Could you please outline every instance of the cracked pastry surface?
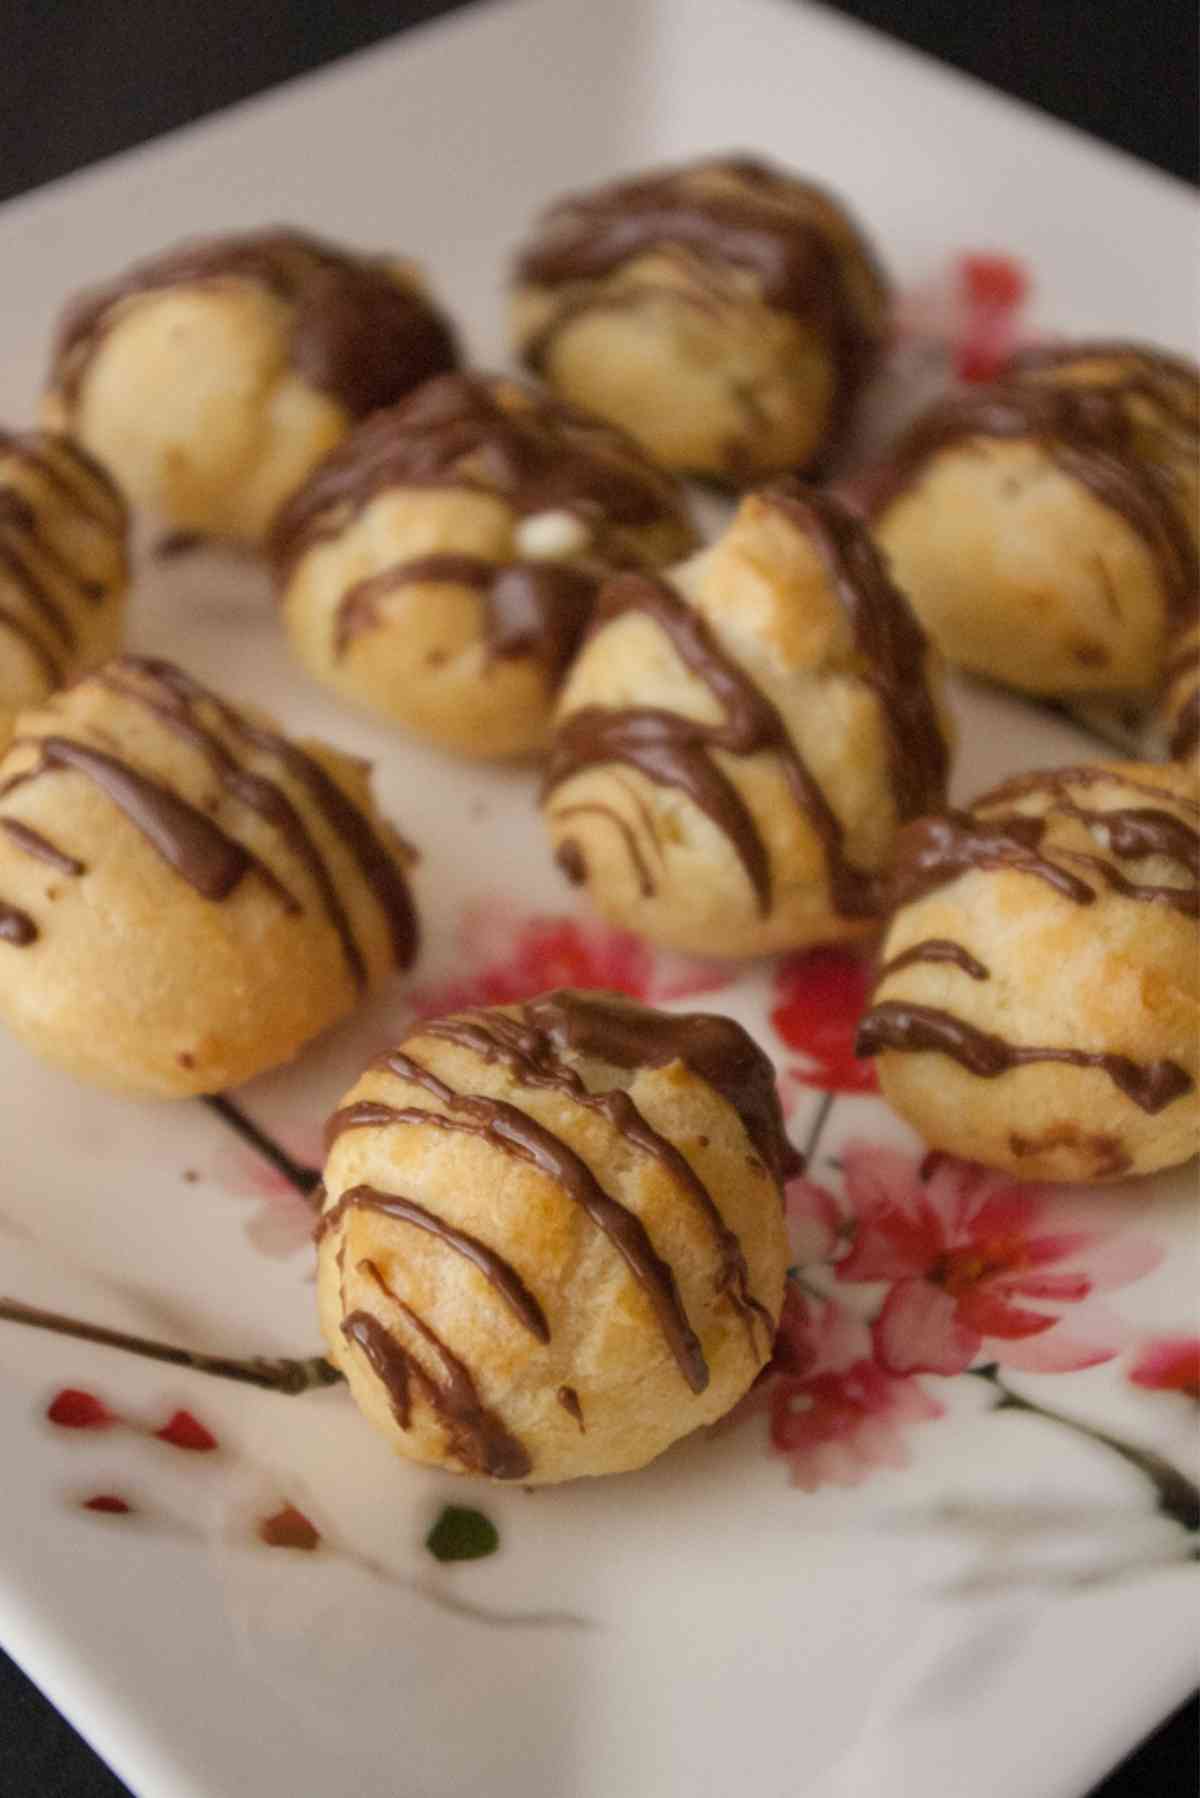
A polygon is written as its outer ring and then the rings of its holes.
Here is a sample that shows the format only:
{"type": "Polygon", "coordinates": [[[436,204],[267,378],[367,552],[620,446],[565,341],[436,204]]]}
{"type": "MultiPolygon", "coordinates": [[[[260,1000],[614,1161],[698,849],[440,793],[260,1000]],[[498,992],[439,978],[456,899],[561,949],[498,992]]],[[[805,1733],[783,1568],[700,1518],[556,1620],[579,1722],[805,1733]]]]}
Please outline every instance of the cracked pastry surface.
{"type": "Polygon", "coordinates": [[[127,540],[128,520],[125,502],[107,473],[72,440],[52,432],[0,432],[0,754],[9,742],[18,711],[41,700],[66,681],[114,652],[120,637],[128,579],[127,540]]]}
{"type": "Polygon", "coordinates": [[[931,1146],[1030,1178],[1093,1181],[1185,1162],[1200,1146],[1200,783],[1183,767],[1111,762],[1017,777],[979,799],[971,810],[917,821],[902,835],[892,918],[871,1003],[859,1031],[858,1052],[876,1057],[883,1095],[931,1146]]]}
{"type": "Polygon", "coordinates": [[[366,1417],[400,1453],[421,1462],[531,1485],[634,1469],[732,1407],[767,1361],[777,1327],[787,1265],[781,1184],[797,1163],[784,1134],[771,1065],[738,1024],[716,1015],[667,1015],[611,994],[562,990],[526,1002],[430,1020],[372,1063],[329,1122],[325,1206],[318,1228],[318,1304],[328,1351],[366,1417]]]}
{"type": "Polygon", "coordinates": [[[188,241],[135,265],[106,285],[80,294],[62,314],[43,407],[45,423],[68,430],[113,470],[131,503],[173,530],[258,545],[280,503],[357,420],[458,361],[452,332],[430,301],[413,263],[353,253],[299,231],[282,229],[188,241]]]}
{"type": "Polygon", "coordinates": [[[412,854],[373,808],[366,765],[327,746],[286,739],[263,713],[226,703],[172,664],[126,655],[21,716],[18,735],[0,765],[0,1017],[32,1050],[76,1075],[121,1090],[165,1098],[217,1091],[291,1058],[312,1037],[349,1012],[363,993],[415,954],[416,922],[403,871],[412,854]]]}
{"type": "Polygon", "coordinates": [[[898,582],[949,661],[1020,689],[1041,694],[1153,692],[1171,639],[1195,617],[1198,599],[1196,524],[1198,434],[1197,371],[1183,360],[1130,345],[1083,344],[1025,353],[995,386],[952,396],[913,423],[875,478],[869,501],[875,532],[898,582]]]}
{"type": "Polygon", "coordinates": [[[949,752],[937,661],[861,525],[838,501],[790,481],[747,497],[719,542],[663,577],[621,576],[603,589],[592,631],[562,694],[543,798],[544,814],[560,867],[612,922],[686,953],[739,956],[859,937],[877,927],[884,902],[883,884],[899,824],[943,803],[949,752]]]}
{"type": "Polygon", "coordinates": [[[624,426],[662,465],[741,486],[786,469],[810,468],[834,447],[877,360],[887,325],[890,292],[872,248],[839,199],[805,179],[747,156],[724,156],[642,175],[561,199],[546,213],[517,257],[511,329],[517,351],[560,395],[624,426]]]}
{"type": "Polygon", "coordinates": [[[285,506],[272,533],[272,550],[285,625],[295,653],[314,676],[348,698],[445,747],[476,756],[515,756],[544,747],[555,694],[591,612],[599,581],[617,567],[650,568],[686,554],[695,541],[681,492],[624,433],[507,377],[444,375],[358,427],[285,506]]]}

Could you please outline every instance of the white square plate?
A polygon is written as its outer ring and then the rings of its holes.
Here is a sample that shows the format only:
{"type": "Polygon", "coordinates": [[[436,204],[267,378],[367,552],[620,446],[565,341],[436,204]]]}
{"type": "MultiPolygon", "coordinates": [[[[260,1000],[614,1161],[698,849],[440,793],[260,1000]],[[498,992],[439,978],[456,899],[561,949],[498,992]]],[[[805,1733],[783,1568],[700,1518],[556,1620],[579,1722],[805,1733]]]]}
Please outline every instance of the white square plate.
{"type": "MultiPolygon", "coordinates": [[[[455,1795],[678,1798],[751,1790],[761,1798],[1074,1798],[1184,1694],[1194,1675],[1194,1535],[1154,1500],[1184,1512],[1194,1435],[1186,1398],[1129,1380],[1149,1338],[1194,1330],[1191,1171],[1079,1200],[1117,1291],[1088,1326],[1119,1352],[1083,1371],[1001,1370],[1012,1392],[1071,1423],[1009,1406],[977,1375],[917,1381],[872,1423],[856,1412],[823,1456],[772,1454],[762,1413],[675,1451],[642,1475],[533,1495],[451,1480],[397,1463],[337,1390],[288,1400],[0,1324],[3,1638],[11,1651],[144,1798],[455,1795]],[[500,1525],[503,1552],[477,1564],[437,1569],[421,1544],[441,1503],[467,1495],[500,1525]],[[44,1411],[60,1386],[90,1387],[128,1422],[103,1433],[55,1429],[44,1411]],[[287,1500],[309,1515],[324,1538],[314,1554],[264,1546],[254,1525],[287,1500]],[[172,1449],[152,1433],[180,1405],[196,1413],[221,1444],[208,1455],[172,1449]],[[109,1492],[134,1506],[126,1515],[93,1514],[80,1501],[109,1492]]],[[[31,414],[54,312],[67,292],[182,234],[282,220],[421,257],[481,361],[501,357],[501,287],[508,254],[537,207],[562,188],[716,147],[752,147],[815,174],[851,199],[904,286],[916,287],[968,246],[1013,252],[1037,275],[1037,318],[1062,329],[1131,334],[1187,348],[1196,313],[1189,195],[1179,186],[819,10],[770,0],[528,0],[459,15],[10,205],[0,213],[4,273],[0,413],[13,423],[31,414]]],[[[303,1204],[202,1105],[143,1107],[79,1090],[0,1042],[0,1288],[36,1304],[230,1353],[305,1354],[318,1350],[303,1204]]],[[[529,775],[454,766],[343,711],[290,668],[257,579],[201,557],[149,568],[135,606],[131,640],[374,759],[383,802],[424,851],[417,886],[427,928],[418,986],[488,971],[521,984],[627,984],[682,999],[694,973],[574,922],[533,815],[529,775]]],[[[401,985],[358,1020],[240,1099],[301,1161],[365,1053],[409,1015],[401,985]]],[[[964,694],[959,795],[1004,772],[1100,753],[1067,725],[998,695],[964,694]]],[[[780,1060],[800,1142],[822,1100],[771,1023],[778,969],[756,966],[703,1001],[741,1016],[780,1060]]],[[[913,1149],[871,1096],[844,1096],[826,1121],[814,1175],[836,1186],[838,1149],[851,1137],[913,1149]]],[[[879,1294],[837,1285],[837,1300],[868,1310],[879,1294]]]]}

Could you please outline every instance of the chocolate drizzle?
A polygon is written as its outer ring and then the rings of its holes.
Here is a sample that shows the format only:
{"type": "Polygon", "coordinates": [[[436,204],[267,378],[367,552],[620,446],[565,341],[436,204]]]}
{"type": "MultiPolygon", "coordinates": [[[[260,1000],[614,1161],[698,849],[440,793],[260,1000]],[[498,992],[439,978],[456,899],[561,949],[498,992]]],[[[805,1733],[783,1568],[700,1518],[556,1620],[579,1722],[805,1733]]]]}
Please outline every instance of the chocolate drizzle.
{"type": "MultiPolygon", "coordinates": [[[[751,678],[723,649],[705,619],[664,581],[640,574],[620,576],[604,587],[595,613],[594,630],[631,611],[649,617],[664,633],[683,665],[703,682],[723,713],[720,723],[710,723],[660,708],[585,706],[565,717],[558,728],[545,780],[547,794],[587,767],[620,762],[634,768],[652,782],[681,790],[729,840],[745,870],[763,916],[771,912],[772,881],[766,845],[755,820],[734,783],[713,758],[713,750],[742,757],[770,751],[777,756],[797,806],[804,812],[824,849],[833,904],[842,917],[875,917],[883,905],[881,876],[854,866],[845,855],[843,825],[798,751],[778,710],[751,678]]],[[[848,551],[851,523],[836,503],[780,489],[778,503],[810,512],[823,549],[833,561],[838,589],[848,604],[862,652],[873,657],[870,678],[881,695],[892,738],[896,802],[902,818],[941,800],[946,753],[927,698],[903,697],[897,653],[925,641],[896,592],[873,557],[848,551]]],[[[924,685],[919,664],[908,672],[908,686],[924,685]]]]}
{"type": "Polygon", "coordinates": [[[824,336],[837,372],[830,436],[843,426],[847,409],[873,367],[880,348],[879,329],[864,315],[858,291],[869,288],[880,313],[887,300],[887,284],[866,243],[836,203],[820,188],[747,156],[722,158],[612,184],[589,193],[569,195],[552,206],[515,266],[516,281],[563,292],[562,304],[522,353],[537,371],[544,371],[558,333],[591,309],[608,309],[615,303],[611,291],[589,292],[588,287],[643,257],[664,254],[683,264],[691,282],[682,287],[653,283],[648,275],[618,297],[624,305],[636,305],[641,296],[682,304],[743,300],[739,274],[753,275],[766,305],[805,320],[824,336]],[[704,176],[717,176],[724,185],[705,184],[704,176]]]}
{"type": "Polygon", "coordinates": [[[22,467],[80,517],[108,532],[122,555],[128,518],[122,499],[103,469],[66,438],[39,432],[18,434],[0,430],[0,595],[0,626],[19,639],[37,663],[47,688],[60,685],[67,671],[61,658],[78,648],[78,632],[68,598],[89,607],[101,603],[107,594],[104,584],[84,576],[41,528],[37,501],[10,484],[4,466],[22,467]]]}
{"type": "Polygon", "coordinates": [[[271,554],[282,582],[312,545],[335,533],[386,490],[455,488],[499,496],[522,517],[549,511],[569,511],[589,526],[594,548],[602,553],[607,526],[647,527],[670,520],[691,539],[681,495],[673,480],[655,468],[623,433],[518,383],[462,373],[428,382],[401,404],[378,413],[344,440],[282,508],[272,529],[271,554]],[[513,395],[511,407],[501,403],[505,393],[513,395]]]}
{"type": "Polygon", "coordinates": [[[1168,624],[1173,630],[1195,615],[1200,598],[1200,569],[1195,542],[1167,481],[1137,447],[1135,427],[1117,393],[1102,389],[1013,381],[948,397],[919,418],[901,437],[886,465],[875,472],[868,486],[867,505],[876,520],[920,479],[931,461],[946,448],[975,439],[1034,440],[1062,471],[1085,487],[1102,504],[1120,516],[1142,540],[1155,564],[1164,594],[1168,624]]]}
{"type": "Polygon", "coordinates": [[[249,853],[202,812],[124,762],[96,748],[61,737],[53,736],[37,739],[38,763],[10,777],[0,788],[0,797],[52,770],[74,770],[93,781],[191,887],[208,900],[219,901],[228,897],[254,863],[249,853]]]}
{"type": "MultiPolygon", "coordinates": [[[[520,1109],[500,1100],[460,1094],[398,1049],[381,1056],[376,1064],[425,1090],[446,1107],[446,1114],[419,1109],[399,1112],[396,1121],[482,1136],[502,1151],[526,1161],[554,1179],[612,1243],[649,1299],[675,1360],[692,1390],[699,1393],[707,1387],[709,1375],[702,1348],[687,1320],[670,1267],[658,1255],[640,1219],[607,1193],[588,1165],[556,1135],[520,1109]]],[[[487,1013],[435,1020],[424,1027],[424,1033],[491,1056],[508,1053],[503,1026],[508,1020],[487,1013]]]]}
{"type": "Polygon", "coordinates": [[[41,834],[18,820],[0,816],[0,827],[16,847],[31,857],[47,863],[58,872],[70,877],[81,877],[86,871],[85,864],[60,849],[41,834]]]}
{"type": "MultiPolygon", "coordinates": [[[[654,881],[635,834],[628,822],[613,808],[597,801],[560,806],[549,813],[550,822],[557,823],[581,816],[597,816],[607,818],[620,835],[631,865],[634,869],[641,897],[651,897],[656,890],[654,881]]],[[[586,862],[581,849],[571,838],[560,843],[555,856],[557,864],[572,884],[582,884],[587,878],[586,862]]]]}
{"type": "Polygon", "coordinates": [[[891,897],[894,907],[909,903],[973,870],[1010,871],[1036,876],[1074,904],[1094,903],[1095,893],[1087,883],[1038,852],[1047,828],[1046,818],[1017,815],[985,820],[964,811],[950,811],[943,815],[920,819],[904,828],[898,841],[892,877],[891,897]]]}
{"type": "Polygon", "coordinates": [[[910,605],[890,578],[884,561],[866,530],[848,507],[834,497],[791,479],[774,483],[761,494],[763,502],[781,512],[814,544],[823,562],[832,589],[846,612],[863,665],[863,677],[877,696],[887,726],[891,755],[891,781],[897,817],[904,822],[943,803],[950,756],[925,672],[929,649],[928,639],[910,605]]]}
{"type": "MultiPolygon", "coordinates": [[[[350,1188],[319,1218],[315,1234],[318,1241],[340,1225],[348,1211],[369,1210],[425,1231],[437,1237],[481,1272],[525,1329],[540,1343],[548,1342],[551,1334],[541,1307],[511,1263],[472,1234],[458,1230],[411,1199],[361,1184],[350,1188]]],[[[382,1123],[423,1121],[423,1115],[365,1101],[335,1114],[331,1122],[331,1142],[345,1129],[376,1126],[382,1123]]]]}
{"type": "Polygon", "coordinates": [[[802,1170],[802,1162],[787,1137],[772,1064],[745,1030],[730,1018],[710,1013],[671,1014],[655,1011],[612,996],[561,989],[526,1002],[521,1013],[559,1054],[564,1049],[622,1068],[661,1067],[678,1060],[717,1091],[738,1116],[759,1158],[779,1185],[802,1170]]]}
{"type": "Polygon", "coordinates": [[[234,281],[250,282],[292,306],[287,349],[293,366],[314,388],[331,396],[355,419],[394,402],[423,380],[455,366],[458,352],[449,325],[416,288],[398,284],[385,261],[349,254],[305,233],[279,228],[258,233],[189,240],[131,268],[111,283],[79,295],[64,314],[53,356],[51,382],[73,408],[95,353],[128,301],[172,288],[234,281]]]}
{"type": "Polygon", "coordinates": [[[962,945],[952,939],[930,938],[916,943],[884,963],[874,978],[876,987],[906,967],[918,964],[948,964],[954,966],[976,981],[984,981],[990,978],[990,971],[962,945]]]}
{"type": "Polygon", "coordinates": [[[432,1372],[371,1313],[358,1309],[345,1318],[341,1327],[346,1338],[360,1348],[387,1392],[399,1428],[407,1430],[411,1421],[411,1387],[416,1386],[446,1431],[452,1452],[467,1470],[499,1479],[524,1479],[533,1466],[527,1449],[508,1432],[498,1417],[482,1402],[468,1369],[416,1312],[393,1294],[372,1262],[364,1261],[358,1266],[401,1313],[437,1364],[437,1373],[432,1372]]]}
{"type": "Polygon", "coordinates": [[[404,877],[367,817],[316,760],[282,735],[250,720],[173,664],[129,655],[110,665],[109,680],[127,697],[149,709],[168,728],[203,754],[227,791],[271,824],[314,882],[355,984],[366,985],[366,961],[325,859],[295,804],[277,783],[242,767],[217,734],[203,724],[196,709],[205,704],[228,733],[252,750],[276,760],[305,791],[320,818],[352,857],[387,921],[396,965],[409,966],[416,947],[416,921],[404,877]],[[121,678],[124,673],[135,676],[133,684],[121,678]]]}
{"type": "Polygon", "coordinates": [[[1101,1070],[1139,1109],[1154,1115],[1192,1089],[1192,1077],[1169,1058],[1142,1064],[1123,1055],[1072,1048],[1018,1045],[983,1030],[950,1013],[928,1006],[885,1000],[871,1008],[859,1026],[854,1053],[862,1059],[888,1050],[929,1051],[946,1055],[980,1078],[994,1078],[1030,1063],[1053,1062],[1101,1070]]]}
{"type": "Polygon", "coordinates": [[[334,620],[334,655],[340,660],[359,637],[378,628],[381,622],[380,602],[388,595],[420,583],[441,583],[465,586],[478,593],[483,613],[485,651],[487,662],[535,654],[554,681],[560,679],[586,627],[597,589],[597,577],[569,565],[534,561],[494,563],[473,556],[445,553],[428,555],[388,567],[348,588],[339,605],[334,620]]]}
{"type": "Polygon", "coordinates": [[[0,900],[0,942],[19,947],[29,946],[38,939],[39,933],[33,920],[23,911],[0,900]]]}
{"type": "MultiPolygon", "coordinates": [[[[326,862],[299,811],[279,785],[241,765],[221,737],[202,720],[198,708],[206,705],[229,735],[256,752],[273,757],[302,786],[329,830],[343,843],[384,914],[397,964],[407,965],[416,949],[416,922],[406,885],[399,868],[365,816],[312,757],[277,733],[248,719],[171,663],[129,655],[109,664],[99,678],[125,699],[146,709],[166,728],[202,754],[226,791],[272,825],[315,884],[356,984],[366,984],[366,963],[326,862]]],[[[189,884],[206,899],[220,901],[228,897],[252,868],[289,912],[299,911],[297,901],[273,871],[202,811],[114,755],[63,737],[30,739],[39,759],[0,786],[0,797],[51,770],[72,768],[93,780],[189,884]]]]}
{"type": "Polygon", "coordinates": [[[574,1419],[581,1434],[587,1433],[579,1396],[575,1389],[568,1385],[562,1385],[557,1389],[556,1398],[561,1407],[574,1419]]]}

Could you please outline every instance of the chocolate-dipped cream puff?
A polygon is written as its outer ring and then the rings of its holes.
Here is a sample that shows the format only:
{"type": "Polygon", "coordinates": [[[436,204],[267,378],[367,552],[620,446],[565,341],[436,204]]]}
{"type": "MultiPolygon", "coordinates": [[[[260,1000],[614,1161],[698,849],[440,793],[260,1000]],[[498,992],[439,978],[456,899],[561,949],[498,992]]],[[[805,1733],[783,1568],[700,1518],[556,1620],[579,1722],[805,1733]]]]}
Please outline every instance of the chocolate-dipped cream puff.
{"type": "Polygon", "coordinates": [[[662,465],[739,486],[826,459],[844,431],[859,393],[876,364],[887,325],[890,292],[872,248],[839,199],[807,180],[749,157],[725,156],[642,175],[560,200],[550,208],[517,258],[511,328],[518,353],[563,396],[625,427],[662,465]]]}
{"type": "Polygon", "coordinates": [[[1200,1147],[1200,790],[1191,772],[1172,766],[1111,763],[1019,776],[984,796],[971,809],[918,820],[902,834],[894,888],[895,908],[872,1001],[859,1031],[858,1053],[876,1057],[883,1094],[932,1146],[1034,1179],[1091,1180],[1152,1171],[1187,1160],[1200,1147]]]}
{"type": "Polygon", "coordinates": [[[835,499],[784,481],[745,499],[721,540],[665,577],[623,576],[603,589],[591,635],[564,688],[544,791],[543,810],[560,866],[610,920],[658,942],[690,953],[739,956],[864,936],[878,926],[898,826],[943,802],[949,748],[936,659],[860,523],[835,499]]]}
{"type": "Polygon", "coordinates": [[[345,1374],[357,1404],[401,1455],[453,1471],[537,1484],[637,1468],[734,1405],[767,1361],[782,1305],[787,1258],[780,1185],[797,1161],[785,1137],[770,1063],[737,1023],[714,1015],[666,1015],[613,995],[563,990],[515,1005],[430,1020],[372,1063],[329,1122],[325,1207],[318,1225],[318,1304],[330,1358],[345,1374]]]}
{"type": "Polygon", "coordinates": [[[1195,374],[1184,364],[1124,346],[1080,346],[1025,358],[997,385],[949,396],[904,432],[888,461],[866,484],[868,510],[897,580],[948,661],[1034,694],[1151,694],[1159,681],[1168,644],[1197,614],[1195,374]]]}
{"type": "Polygon", "coordinates": [[[211,1093],[287,1060],[415,953],[416,923],[403,869],[412,854],[372,807],[366,765],[325,746],[286,738],[263,713],[230,705],[170,663],[123,656],[21,716],[18,733],[0,767],[0,1017],[39,1055],[102,1085],[155,1097],[211,1093]]]}
{"type": "Polygon", "coordinates": [[[46,423],[71,432],[112,470],[131,502],[170,530],[258,545],[281,502],[358,419],[398,399],[427,377],[457,365],[451,328],[430,302],[414,264],[350,252],[296,230],[278,228],[254,233],[190,240],[133,266],[108,284],[83,293],[63,312],[43,403],[46,423]]]}
{"type": "Polygon", "coordinates": [[[43,700],[54,689],[111,654],[119,642],[128,577],[126,545],[128,521],[124,500],[105,471],[74,442],[53,432],[0,433],[0,754],[7,745],[19,710],[43,700]]]}
{"type": "Polygon", "coordinates": [[[617,568],[647,569],[685,555],[695,542],[681,491],[624,433],[509,378],[474,375],[444,375],[361,425],[318,469],[281,512],[271,539],[285,626],[297,655],[315,677],[345,697],[441,745],[476,757],[519,755],[544,747],[554,698],[590,615],[599,582],[617,568]]]}

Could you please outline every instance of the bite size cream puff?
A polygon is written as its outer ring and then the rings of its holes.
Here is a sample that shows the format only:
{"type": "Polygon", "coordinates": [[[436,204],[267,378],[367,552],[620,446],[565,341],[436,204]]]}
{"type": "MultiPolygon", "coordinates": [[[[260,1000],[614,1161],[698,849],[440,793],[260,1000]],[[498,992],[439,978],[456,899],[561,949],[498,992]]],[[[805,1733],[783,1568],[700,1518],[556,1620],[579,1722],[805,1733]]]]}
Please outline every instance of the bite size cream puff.
{"type": "Polygon", "coordinates": [[[258,546],[278,506],[357,420],[458,361],[454,338],[412,262],[351,252],[295,229],[279,229],[186,241],[134,266],[103,286],[86,291],[67,306],[59,326],[43,409],[45,423],[73,434],[115,474],[130,502],[169,530],[258,546]]]}
{"type": "Polygon", "coordinates": [[[1094,1180],[1148,1172],[1184,1161],[1200,1148],[1200,787],[1184,767],[1109,762],[1016,777],[978,800],[970,810],[921,819],[902,833],[893,892],[895,903],[875,990],[858,1035],[858,1054],[876,1057],[883,1095],[931,1146],[1036,1180],[1094,1180]]]}
{"type": "Polygon", "coordinates": [[[560,867],[612,922],[671,948],[704,955],[744,956],[863,937],[879,927],[895,836],[902,823],[943,802],[950,747],[936,656],[857,519],[838,500],[783,481],[746,498],[720,541],[664,576],[621,575],[603,589],[591,634],[564,688],[544,787],[543,812],[560,867]]]}
{"type": "Polygon", "coordinates": [[[625,434],[509,377],[460,374],[440,377],[358,427],[284,507],[272,534],[272,552],[285,626],[298,657],[315,677],[352,701],[444,747],[481,758],[525,754],[545,746],[554,699],[591,614],[599,582],[616,568],[652,568],[686,554],[696,541],[681,491],[625,434]]]}
{"type": "Polygon", "coordinates": [[[73,441],[52,432],[0,433],[0,753],[7,746],[18,711],[42,700],[57,687],[113,653],[120,639],[128,579],[128,517],[124,500],[105,471],[73,441]]]}
{"type": "Polygon", "coordinates": [[[449,1470],[534,1485],[639,1468],[684,1436],[728,1412],[768,1361],[781,1311],[787,1262],[781,1183],[797,1162],[784,1134],[771,1064],[739,1025],[716,1015],[667,1015],[610,994],[562,990],[526,1002],[430,1020],[372,1063],[329,1122],[324,1211],[318,1225],[318,1304],[328,1350],[364,1414],[402,1456],[449,1470]]]}
{"type": "Polygon", "coordinates": [[[811,468],[833,451],[878,360],[888,321],[889,288],[872,247],[839,199],[810,181],[750,156],[723,156],[645,174],[563,198],[550,207],[517,257],[511,331],[518,354],[563,397],[623,426],[662,465],[740,487],[787,469],[811,468]]]}
{"type": "Polygon", "coordinates": [[[1027,354],[996,385],[949,396],[915,421],[865,486],[875,533],[903,590],[948,661],[1024,691],[1046,695],[1153,693],[1171,640],[1196,614],[1198,595],[1196,533],[1196,375],[1184,362],[1127,346],[1084,346],[1027,354]]]}
{"type": "Polygon", "coordinates": [[[290,1059],[312,1037],[351,1011],[364,993],[414,957],[417,926],[404,871],[413,854],[373,809],[366,765],[323,744],[292,741],[259,711],[232,706],[170,663],[123,656],[20,715],[15,740],[0,765],[0,1018],[37,1054],[98,1085],[157,1098],[215,1092],[290,1059]]]}

